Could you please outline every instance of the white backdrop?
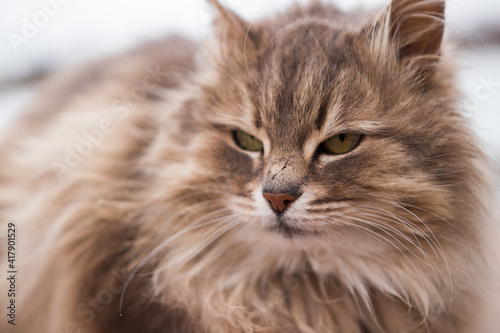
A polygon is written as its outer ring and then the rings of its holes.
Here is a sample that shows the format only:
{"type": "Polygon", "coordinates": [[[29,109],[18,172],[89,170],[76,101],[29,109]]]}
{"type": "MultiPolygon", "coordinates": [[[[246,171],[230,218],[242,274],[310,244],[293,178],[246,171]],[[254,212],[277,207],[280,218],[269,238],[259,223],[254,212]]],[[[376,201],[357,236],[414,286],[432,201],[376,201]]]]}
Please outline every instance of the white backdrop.
{"type": "MultiPolygon", "coordinates": [[[[195,38],[200,38],[204,36],[209,26],[212,12],[207,0],[41,0],[0,0],[0,81],[11,78],[19,78],[48,66],[57,67],[133,46],[143,39],[159,37],[169,32],[177,31],[195,38]],[[22,31],[30,33],[22,44],[14,35],[23,36],[22,31]],[[25,28],[31,23],[35,29],[25,28]]],[[[499,24],[500,16],[500,0],[447,0],[447,8],[448,30],[456,33],[474,34],[481,26],[499,24]]],[[[283,8],[294,2],[305,2],[305,0],[220,0],[247,19],[253,19],[283,8]]],[[[346,10],[357,6],[372,7],[388,4],[388,0],[323,0],[333,1],[346,10]]]]}

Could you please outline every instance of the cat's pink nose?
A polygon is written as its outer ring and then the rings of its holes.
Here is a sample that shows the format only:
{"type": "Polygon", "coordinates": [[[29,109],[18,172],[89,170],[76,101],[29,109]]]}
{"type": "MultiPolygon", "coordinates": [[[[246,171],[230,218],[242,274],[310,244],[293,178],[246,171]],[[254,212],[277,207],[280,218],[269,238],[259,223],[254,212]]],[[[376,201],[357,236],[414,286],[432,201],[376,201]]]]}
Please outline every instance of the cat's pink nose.
{"type": "Polygon", "coordinates": [[[296,197],[292,196],[292,195],[280,193],[276,194],[270,193],[264,193],[263,196],[272,206],[273,209],[278,213],[282,213],[287,208],[289,204],[296,200],[296,197]]]}

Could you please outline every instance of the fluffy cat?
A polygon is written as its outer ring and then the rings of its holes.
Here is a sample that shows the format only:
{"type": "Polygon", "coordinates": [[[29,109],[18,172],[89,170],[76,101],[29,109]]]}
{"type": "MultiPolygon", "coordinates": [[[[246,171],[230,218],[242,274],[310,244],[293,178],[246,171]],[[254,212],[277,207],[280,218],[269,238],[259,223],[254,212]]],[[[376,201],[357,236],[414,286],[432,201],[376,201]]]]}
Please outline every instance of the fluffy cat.
{"type": "MultiPolygon", "coordinates": [[[[485,159],[459,110],[452,69],[443,49],[444,2],[435,0],[395,0],[379,13],[343,13],[331,5],[314,2],[306,6],[294,6],[282,14],[250,24],[213,0],[217,13],[213,38],[204,50],[177,36],[124,55],[63,74],[49,82],[27,116],[7,134],[0,148],[0,212],[3,243],[9,220],[17,226],[18,296],[17,332],[166,332],[170,333],[271,332],[303,333],[430,332],[487,332],[481,315],[487,306],[483,299],[489,283],[489,235],[494,225],[488,213],[489,190],[485,159]]],[[[7,281],[1,280],[2,309],[6,302],[7,281]]],[[[0,326],[2,333],[13,328],[3,317],[0,326]]]]}

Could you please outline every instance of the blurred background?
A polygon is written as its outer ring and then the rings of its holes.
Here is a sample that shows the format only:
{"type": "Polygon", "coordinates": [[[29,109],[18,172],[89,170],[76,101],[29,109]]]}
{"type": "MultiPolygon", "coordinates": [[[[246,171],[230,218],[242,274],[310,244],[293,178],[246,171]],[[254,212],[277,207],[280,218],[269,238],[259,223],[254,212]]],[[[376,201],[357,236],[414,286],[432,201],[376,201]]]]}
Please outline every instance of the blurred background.
{"type": "MultiPolygon", "coordinates": [[[[33,0],[11,1],[1,0],[0,8],[0,135],[21,113],[33,98],[42,79],[52,72],[94,59],[129,49],[147,40],[158,39],[168,34],[177,33],[185,35],[195,40],[202,40],[208,33],[214,12],[206,0],[109,0],[105,1],[93,0],[80,1],[74,0],[33,0]]],[[[455,41],[460,68],[458,76],[464,96],[462,106],[474,129],[482,140],[485,148],[495,164],[497,177],[500,181],[500,0],[447,0],[447,38],[455,41]]],[[[283,9],[295,2],[306,2],[306,0],[219,0],[249,21],[283,9]]],[[[332,1],[345,10],[361,7],[374,8],[388,4],[389,0],[322,0],[332,1]]]]}

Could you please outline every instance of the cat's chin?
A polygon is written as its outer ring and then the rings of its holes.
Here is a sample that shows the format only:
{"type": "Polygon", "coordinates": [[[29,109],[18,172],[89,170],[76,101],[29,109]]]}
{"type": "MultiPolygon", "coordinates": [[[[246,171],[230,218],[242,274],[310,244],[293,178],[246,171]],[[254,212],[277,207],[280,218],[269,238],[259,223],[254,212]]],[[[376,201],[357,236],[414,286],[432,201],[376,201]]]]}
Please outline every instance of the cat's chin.
{"type": "Polygon", "coordinates": [[[305,229],[294,226],[285,218],[281,216],[278,216],[273,224],[266,228],[271,232],[277,233],[286,238],[295,238],[312,236],[316,236],[320,235],[320,231],[316,230],[305,229]]]}

